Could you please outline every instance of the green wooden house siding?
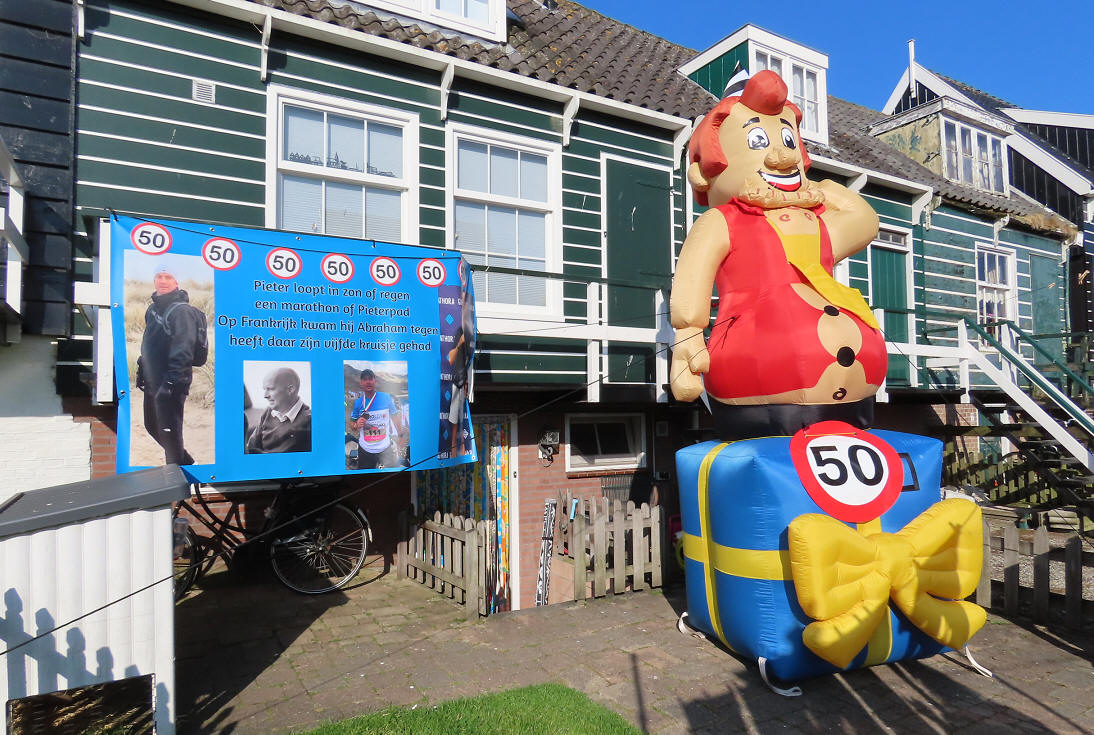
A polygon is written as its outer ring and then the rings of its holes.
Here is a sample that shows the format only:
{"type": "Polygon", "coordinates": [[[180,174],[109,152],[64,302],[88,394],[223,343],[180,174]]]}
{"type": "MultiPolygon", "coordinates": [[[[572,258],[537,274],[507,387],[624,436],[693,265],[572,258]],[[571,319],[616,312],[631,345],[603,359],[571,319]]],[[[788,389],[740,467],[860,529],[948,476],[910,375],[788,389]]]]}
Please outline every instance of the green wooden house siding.
{"type": "Polygon", "coordinates": [[[720,96],[738,64],[745,69],[750,69],[750,63],[748,49],[749,45],[747,41],[740,44],[706,65],[689,75],[688,77],[714,94],[720,96]]]}
{"type": "MultiPolygon", "coordinates": [[[[139,0],[89,0],[86,13],[87,32],[78,50],[76,204],[88,220],[111,211],[248,226],[264,226],[267,221],[267,85],[325,95],[417,116],[417,245],[447,247],[448,194],[454,163],[449,161],[447,131],[455,124],[562,145],[564,129],[563,106],[558,102],[457,78],[447,98],[447,120],[443,115],[440,73],[276,31],[270,40],[267,82],[261,80],[262,50],[258,30],[252,25],[203,12],[139,0]],[[194,79],[217,85],[214,105],[191,100],[194,79]]],[[[582,108],[572,123],[569,145],[561,148],[561,244],[562,313],[566,321],[583,324],[587,321],[587,283],[610,283],[615,276],[602,244],[605,226],[604,157],[616,157],[668,169],[665,209],[672,212],[664,259],[683,241],[683,179],[673,173],[673,132],[582,108]]],[[[477,367],[480,383],[586,383],[585,341],[543,337],[532,342],[490,335],[482,340],[477,367]]],[[[647,365],[649,352],[641,345],[605,344],[606,364],[626,366],[621,373],[631,379],[636,364],[647,365]]],[[[79,231],[79,247],[93,253],[87,232],[79,231]]],[[[89,326],[81,322],[74,329],[87,334],[89,326]]]]}

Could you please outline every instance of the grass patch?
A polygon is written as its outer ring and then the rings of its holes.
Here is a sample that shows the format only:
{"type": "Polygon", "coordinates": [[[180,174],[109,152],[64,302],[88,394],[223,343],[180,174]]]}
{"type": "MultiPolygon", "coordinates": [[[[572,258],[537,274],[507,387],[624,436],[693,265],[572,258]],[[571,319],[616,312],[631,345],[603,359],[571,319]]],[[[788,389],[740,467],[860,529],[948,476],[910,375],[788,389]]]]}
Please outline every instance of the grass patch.
{"type": "Polygon", "coordinates": [[[559,684],[543,684],[504,692],[445,702],[435,707],[393,708],[351,719],[322,726],[304,735],[640,735],[640,731],[617,714],[592,701],[584,694],[559,684]]]}

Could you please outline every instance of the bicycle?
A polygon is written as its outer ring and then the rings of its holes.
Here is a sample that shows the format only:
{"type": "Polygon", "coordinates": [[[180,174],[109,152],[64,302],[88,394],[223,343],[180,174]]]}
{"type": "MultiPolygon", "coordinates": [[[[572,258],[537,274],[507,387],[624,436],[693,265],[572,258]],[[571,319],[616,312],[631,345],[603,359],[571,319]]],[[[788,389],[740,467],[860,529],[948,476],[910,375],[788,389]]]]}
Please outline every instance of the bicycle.
{"type": "Polygon", "coordinates": [[[243,545],[258,544],[267,546],[269,562],[277,579],[293,591],[304,594],[321,594],[342,588],[355,577],[363,565],[372,537],[370,524],[363,511],[340,502],[332,502],[336,486],[319,481],[277,484],[273,502],[263,511],[264,519],[258,532],[246,527],[241,516],[238,495],[227,499],[232,505],[222,517],[214,511],[207,496],[195,485],[190,497],[176,504],[173,514],[175,529],[174,567],[175,599],[179,600],[208,571],[219,556],[232,557],[243,545]],[[183,510],[210,532],[212,536],[200,536],[180,515],[183,510]]]}

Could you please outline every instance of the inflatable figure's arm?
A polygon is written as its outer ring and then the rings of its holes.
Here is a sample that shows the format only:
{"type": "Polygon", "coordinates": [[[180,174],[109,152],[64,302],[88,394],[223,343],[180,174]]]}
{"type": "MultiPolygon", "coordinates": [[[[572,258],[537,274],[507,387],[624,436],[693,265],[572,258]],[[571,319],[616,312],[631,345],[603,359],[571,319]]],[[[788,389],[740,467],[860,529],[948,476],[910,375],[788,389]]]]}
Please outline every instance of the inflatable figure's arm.
{"type": "Polygon", "coordinates": [[[824,180],[816,184],[824,193],[825,212],[821,216],[825,223],[830,235],[834,260],[838,262],[862,250],[877,236],[879,223],[878,216],[870,206],[858,193],[830,180],[824,180]]]}
{"type": "Polygon", "coordinates": [[[699,375],[709,370],[709,356],[702,332],[710,321],[710,303],[716,272],[730,249],[728,226],[724,216],[718,210],[708,210],[694,224],[686,239],[677,262],[670,299],[670,322],[676,330],[670,367],[670,387],[676,399],[691,402],[703,392],[703,385],[699,375]]]}

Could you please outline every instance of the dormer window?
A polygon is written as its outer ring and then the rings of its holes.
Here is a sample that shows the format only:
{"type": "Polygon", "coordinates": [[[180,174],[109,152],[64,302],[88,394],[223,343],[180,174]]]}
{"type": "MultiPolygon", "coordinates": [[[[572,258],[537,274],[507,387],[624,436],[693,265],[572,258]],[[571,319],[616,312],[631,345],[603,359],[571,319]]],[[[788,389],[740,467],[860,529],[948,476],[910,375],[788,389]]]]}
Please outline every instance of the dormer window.
{"type": "Polygon", "coordinates": [[[483,39],[500,42],[505,41],[505,3],[501,0],[352,0],[351,4],[364,8],[388,10],[399,15],[412,17],[445,29],[468,33],[483,39]]]}
{"type": "Polygon", "coordinates": [[[782,77],[789,89],[789,101],[798,106],[804,117],[800,127],[802,138],[824,146],[828,146],[827,80],[828,58],[825,54],[752,25],[745,25],[721,41],[679,67],[678,71],[718,97],[722,96],[727,83],[733,76],[738,66],[745,67],[751,75],[763,70],[773,70],[782,77]]]}
{"type": "Polygon", "coordinates": [[[788,85],[791,101],[801,109],[803,115],[802,128],[803,132],[819,133],[819,111],[818,72],[812,68],[763,50],[756,50],[755,55],[755,67],[752,73],[769,69],[779,74],[788,85]]]}
{"type": "Polygon", "coordinates": [[[983,190],[1005,195],[1007,178],[1005,168],[1004,144],[1001,138],[959,122],[945,120],[943,126],[943,145],[945,153],[945,174],[949,179],[967,184],[983,190]]]}

